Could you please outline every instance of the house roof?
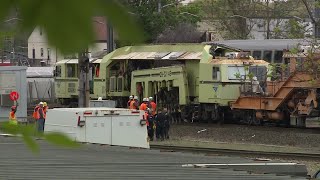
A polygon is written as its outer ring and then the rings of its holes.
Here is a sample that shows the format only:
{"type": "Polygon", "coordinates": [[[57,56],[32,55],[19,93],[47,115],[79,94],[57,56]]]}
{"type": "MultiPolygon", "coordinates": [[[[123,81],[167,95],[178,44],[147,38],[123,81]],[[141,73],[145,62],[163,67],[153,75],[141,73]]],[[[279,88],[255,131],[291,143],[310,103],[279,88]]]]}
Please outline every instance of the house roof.
{"type": "Polygon", "coordinates": [[[96,41],[107,41],[107,22],[105,17],[93,17],[93,23],[96,36],[96,41]]]}

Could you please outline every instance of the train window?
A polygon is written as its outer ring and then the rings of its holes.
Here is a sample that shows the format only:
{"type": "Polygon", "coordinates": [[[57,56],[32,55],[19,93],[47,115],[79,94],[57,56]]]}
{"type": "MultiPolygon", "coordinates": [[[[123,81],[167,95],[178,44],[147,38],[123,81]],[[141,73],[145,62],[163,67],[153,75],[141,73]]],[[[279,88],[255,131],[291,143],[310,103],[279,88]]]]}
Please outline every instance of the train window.
{"type": "Polygon", "coordinates": [[[95,66],[95,77],[99,77],[100,73],[100,64],[99,64],[95,66]]]}
{"type": "Polygon", "coordinates": [[[228,69],[228,79],[231,80],[235,80],[244,79],[246,74],[244,66],[229,66],[228,69]]]}
{"type": "Polygon", "coordinates": [[[68,64],[67,67],[67,77],[76,77],[76,65],[74,64],[68,64]]]}
{"type": "Polygon", "coordinates": [[[253,51],[252,55],[254,59],[261,59],[261,53],[262,55],[261,51],[253,51]]]}
{"type": "Polygon", "coordinates": [[[283,54],[283,51],[275,51],[274,58],[274,63],[282,63],[282,59],[284,58],[282,58],[283,54]]]}
{"type": "Polygon", "coordinates": [[[220,78],[220,72],[219,67],[213,67],[212,74],[212,79],[217,80],[221,79],[220,78]]]}
{"type": "Polygon", "coordinates": [[[56,66],[55,73],[55,77],[61,77],[61,66],[56,66]]]}
{"type": "Polygon", "coordinates": [[[253,73],[253,75],[257,77],[258,81],[265,81],[267,74],[267,68],[264,66],[250,66],[249,69],[249,73],[253,73]]]}
{"type": "Polygon", "coordinates": [[[272,51],[264,51],[263,55],[263,59],[266,61],[271,62],[272,58],[272,51]]]}

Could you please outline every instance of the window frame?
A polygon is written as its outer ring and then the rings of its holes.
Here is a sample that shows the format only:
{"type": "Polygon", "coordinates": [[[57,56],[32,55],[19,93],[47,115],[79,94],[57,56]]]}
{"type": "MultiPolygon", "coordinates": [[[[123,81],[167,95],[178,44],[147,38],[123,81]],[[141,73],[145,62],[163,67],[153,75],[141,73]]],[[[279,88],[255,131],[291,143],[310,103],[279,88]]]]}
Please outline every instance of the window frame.
{"type": "Polygon", "coordinates": [[[220,72],[220,67],[218,66],[213,66],[212,69],[212,79],[215,80],[220,80],[220,74],[219,76],[220,72]]]}

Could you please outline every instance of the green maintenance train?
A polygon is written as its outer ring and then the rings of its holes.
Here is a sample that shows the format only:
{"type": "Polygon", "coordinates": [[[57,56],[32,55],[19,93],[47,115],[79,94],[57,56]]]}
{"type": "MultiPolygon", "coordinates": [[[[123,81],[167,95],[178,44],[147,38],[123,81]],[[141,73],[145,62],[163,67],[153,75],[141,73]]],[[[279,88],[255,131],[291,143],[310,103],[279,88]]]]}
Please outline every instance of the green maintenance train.
{"type": "MultiPolygon", "coordinates": [[[[260,81],[265,81],[269,63],[262,60],[255,60],[247,54],[242,52],[236,52],[232,49],[216,45],[194,44],[165,44],[161,45],[131,46],[119,48],[111,53],[99,58],[94,58],[90,59],[92,67],[90,72],[92,79],[90,86],[90,98],[95,99],[99,98],[116,100],[118,107],[126,107],[129,95],[137,95],[140,101],[145,97],[153,96],[159,107],[166,107],[174,116],[178,120],[183,119],[193,121],[194,119],[208,121],[222,119],[230,109],[230,103],[236,100],[240,94],[239,90],[242,86],[243,82],[247,81],[254,76],[260,81]]],[[[74,59],[60,61],[56,65],[55,89],[56,97],[64,104],[77,103],[78,89],[78,61],[74,59]]]]}

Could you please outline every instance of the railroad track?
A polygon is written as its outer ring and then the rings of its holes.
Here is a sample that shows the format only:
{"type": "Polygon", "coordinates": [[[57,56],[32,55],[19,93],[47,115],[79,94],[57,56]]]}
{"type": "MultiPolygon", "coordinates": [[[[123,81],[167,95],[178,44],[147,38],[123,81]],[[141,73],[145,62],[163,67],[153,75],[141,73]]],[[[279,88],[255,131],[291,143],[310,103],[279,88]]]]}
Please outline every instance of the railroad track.
{"type": "Polygon", "coordinates": [[[300,153],[296,153],[274,152],[255,151],[247,150],[243,150],[227,149],[213,148],[191,147],[176,146],[158,145],[150,145],[151,150],[152,149],[156,149],[163,150],[171,152],[186,152],[199,153],[209,155],[221,155],[240,156],[259,157],[268,158],[266,157],[273,158],[287,159],[294,160],[307,160],[320,161],[320,154],[300,153]]]}

